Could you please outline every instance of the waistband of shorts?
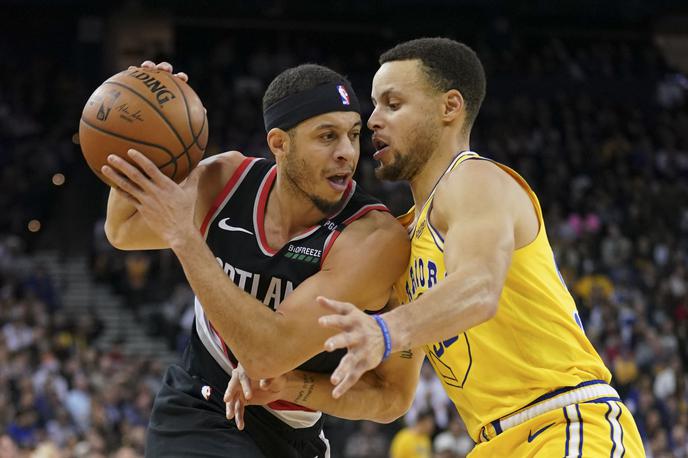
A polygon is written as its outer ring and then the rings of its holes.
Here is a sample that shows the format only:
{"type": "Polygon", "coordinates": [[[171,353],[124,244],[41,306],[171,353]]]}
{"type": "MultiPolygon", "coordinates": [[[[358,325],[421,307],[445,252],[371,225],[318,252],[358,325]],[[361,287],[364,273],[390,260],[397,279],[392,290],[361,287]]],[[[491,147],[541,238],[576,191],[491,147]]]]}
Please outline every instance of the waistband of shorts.
{"type": "Polygon", "coordinates": [[[603,380],[592,380],[584,382],[572,387],[566,387],[558,389],[541,396],[526,406],[513,413],[484,425],[481,429],[479,436],[479,442],[485,442],[490,440],[507,430],[548,412],[563,408],[569,405],[593,401],[602,398],[608,401],[621,401],[615,389],[603,380]]]}

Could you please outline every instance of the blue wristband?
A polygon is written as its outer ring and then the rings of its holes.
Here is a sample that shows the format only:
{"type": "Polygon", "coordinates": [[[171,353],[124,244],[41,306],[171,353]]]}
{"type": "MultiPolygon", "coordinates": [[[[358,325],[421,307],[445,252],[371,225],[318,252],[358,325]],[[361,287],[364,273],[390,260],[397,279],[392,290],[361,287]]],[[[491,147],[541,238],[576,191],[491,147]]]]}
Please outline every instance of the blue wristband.
{"type": "Polygon", "coordinates": [[[391,353],[392,347],[390,334],[386,323],[383,318],[379,315],[373,315],[373,316],[381,330],[383,335],[385,349],[383,354],[382,361],[387,359],[391,353]]]}

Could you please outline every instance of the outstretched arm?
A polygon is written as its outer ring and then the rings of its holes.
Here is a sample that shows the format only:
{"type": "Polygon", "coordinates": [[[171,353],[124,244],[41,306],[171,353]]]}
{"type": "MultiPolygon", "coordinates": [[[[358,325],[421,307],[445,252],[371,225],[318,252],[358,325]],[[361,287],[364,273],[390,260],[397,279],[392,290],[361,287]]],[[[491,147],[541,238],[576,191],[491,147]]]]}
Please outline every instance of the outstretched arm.
{"type": "Polygon", "coordinates": [[[284,400],[341,418],[353,420],[368,420],[384,423],[392,422],[407,412],[413,401],[424,355],[421,351],[408,350],[394,354],[377,368],[364,374],[358,382],[339,399],[332,398],[329,374],[317,373],[296,370],[274,379],[256,381],[249,379],[241,367],[234,370],[226,391],[224,399],[226,403],[228,420],[234,418],[238,427],[243,429],[243,414],[245,405],[264,405],[277,400],[284,400]]]}
{"type": "MultiPolygon", "coordinates": [[[[280,399],[288,401],[341,418],[356,420],[368,420],[384,423],[392,422],[407,412],[413,401],[424,356],[421,351],[407,350],[395,354],[374,369],[364,374],[358,382],[340,398],[336,399],[331,396],[331,385],[329,379],[329,374],[317,373],[296,370],[273,379],[251,380],[240,365],[234,370],[224,396],[228,419],[234,418],[239,429],[243,429],[243,415],[245,405],[264,405],[280,399]]],[[[385,310],[398,306],[394,296],[385,310]]]]}
{"type": "MultiPolygon", "coordinates": [[[[444,260],[447,271],[447,277],[414,301],[382,315],[388,327],[393,352],[405,348],[414,348],[452,337],[493,317],[497,310],[499,300],[515,245],[515,233],[518,220],[523,217],[535,218],[533,208],[525,193],[515,181],[496,166],[486,161],[466,161],[439,188],[433,203],[432,221],[445,235],[444,260]]],[[[322,299],[322,303],[338,314],[320,318],[321,325],[337,327],[342,332],[326,341],[326,349],[348,348],[348,352],[332,376],[332,383],[336,385],[332,396],[339,396],[352,386],[361,375],[381,362],[384,349],[384,340],[380,327],[371,317],[360,313],[350,304],[322,299]]]]}

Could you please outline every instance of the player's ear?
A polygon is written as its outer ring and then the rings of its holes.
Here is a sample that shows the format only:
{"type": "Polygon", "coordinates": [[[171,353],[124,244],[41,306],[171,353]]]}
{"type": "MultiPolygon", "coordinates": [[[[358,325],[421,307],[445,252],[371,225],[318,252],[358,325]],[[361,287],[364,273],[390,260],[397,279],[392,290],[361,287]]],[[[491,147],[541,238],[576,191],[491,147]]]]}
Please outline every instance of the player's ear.
{"type": "Polygon", "coordinates": [[[287,132],[279,128],[272,128],[267,135],[267,142],[270,149],[277,159],[284,157],[289,150],[290,136],[287,132]]]}
{"type": "Polygon", "coordinates": [[[452,89],[444,93],[443,98],[443,103],[444,107],[443,118],[446,122],[453,122],[454,120],[463,116],[465,106],[465,102],[461,93],[457,89],[452,89]]]}

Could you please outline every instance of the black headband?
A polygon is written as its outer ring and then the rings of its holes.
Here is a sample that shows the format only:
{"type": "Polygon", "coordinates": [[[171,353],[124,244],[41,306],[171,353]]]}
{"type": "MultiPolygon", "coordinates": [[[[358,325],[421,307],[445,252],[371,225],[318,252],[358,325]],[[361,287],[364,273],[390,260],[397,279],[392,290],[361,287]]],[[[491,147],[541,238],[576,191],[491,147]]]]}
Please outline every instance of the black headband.
{"type": "Polygon", "coordinates": [[[352,88],[345,82],[323,84],[302,92],[285,97],[267,108],[263,114],[266,132],[276,127],[287,130],[305,120],[324,113],[342,111],[360,112],[359,102],[352,88]]]}

